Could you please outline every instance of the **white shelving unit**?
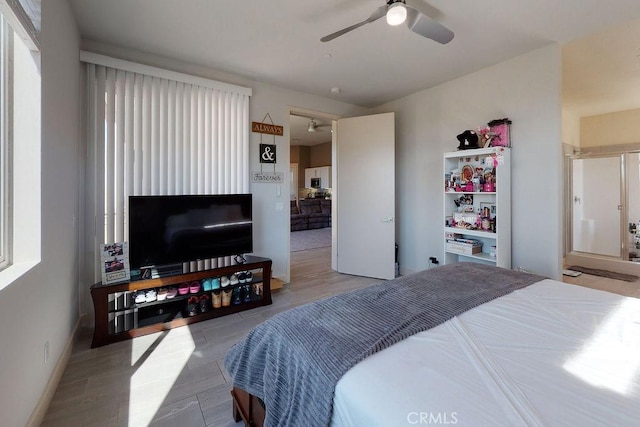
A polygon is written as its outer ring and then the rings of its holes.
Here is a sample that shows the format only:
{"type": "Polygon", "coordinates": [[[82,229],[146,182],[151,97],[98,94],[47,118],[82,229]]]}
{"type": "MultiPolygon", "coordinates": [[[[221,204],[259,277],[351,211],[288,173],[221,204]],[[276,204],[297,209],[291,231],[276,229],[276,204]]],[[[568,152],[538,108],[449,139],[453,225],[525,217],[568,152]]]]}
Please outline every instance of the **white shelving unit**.
{"type": "MultiPolygon", "coordinates": [[[[459,262],[478,262],[511,269],[511,171],[510,149],[505,147],[492,147],[490,148],[457,151],[444,154],[444,264],[459,262]],[[464,254],[446,244],[454,237],[482,242],[482,252],[470,254],[464,254]],[[453,218],[460,209],[455,202],[474,210],[464,215],[474,219],[466,224],[454,223],[453,218]],[[472,178],[473,192],[471,187],[467,188],[465,184],[470,175],[472,178]],[[459,203],[462,196],[467,199],[473,198],[472,203],[459,203]],[[486,176],[493,187],[480,184],[486,176]],[[495,256],[490,253],[495,246],[495,256]]],[[[462,246],[456,242],[453,246],[462,246]]]]}

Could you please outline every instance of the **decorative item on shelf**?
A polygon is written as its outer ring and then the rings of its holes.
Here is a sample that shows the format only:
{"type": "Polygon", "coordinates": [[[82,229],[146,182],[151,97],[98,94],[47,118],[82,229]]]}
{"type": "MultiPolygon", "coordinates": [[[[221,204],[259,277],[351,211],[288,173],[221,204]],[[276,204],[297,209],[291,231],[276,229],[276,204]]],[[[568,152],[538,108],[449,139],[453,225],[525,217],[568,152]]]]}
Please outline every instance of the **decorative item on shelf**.
{"type": "Polygon", "coordinates": [[[447,251],[467,255],[471,255],[482,252],[483,243],[479,240],[475,239],[455,238],[457,239],[447,240],[445,244],[447,251]]]}
{"type": "Polygon", "coordinates": [[[459,142],[458,150],[462,150],[475,149],[479,148],[478,143],[478,139],[479,141],[478,135],[475,131],[471,130],[467,130],[462,133],[456,136],[459,142]]]}
{"type": "Polygon", "coordinates": [[[454,227],[456,228],[473,230],[477,228],[477,214],[472,211],[470,212],[454,212],[453,215],[454,227]]]}
{"type": "Polygon", "coordinates": [[[477,132],[479,136],[479,145],[483,148],[487,148],[492,145],[492,141],[496,134],[492,132],[490,126],[485,126],[477,129],[477,132]]]}
{"type": "MultiPolygon", "coordinates": [[[[504,155],[500,153],[491,153],[491,155],[486,157],[484,160],[485,165],[491,168],[496,168],[500,165],[504,165],[504,155]]],[[[498,151],[502,151],[505,149],[503,148],[499,148],[498,151]]]]}
{"type": "Polygon", "coordinates": [[[511,147],[510,134],[510,126],[513,122],[507,118],[499,119],[493,120],[488,123],[490,130],[489,132],[493,135],[491,142],[491,146],[496,147],[511,147]]]}
{"type": "Polygon", "coordinates": [[[494,203],[481,202],[480,205],[480,210],[481,210],[484,217],[492,218],[495,217],[496,213],[496,204],[494,203]]]}
{"type": "Polygon", "coordinates": [[[485,216],[486,217],[482,217],[481,226],[482,230],[486,231],[490,231],[491,225],[490,227],[491,221],[491,219],[490,218],[485,216]]]}
{"type": "Polygon", "coordinates": [[[454,198],[454,202],[459,212],[473,212],[474,208],[473,207],[473,195],[463,194],[465,195],[460,196],[456,201],[454,198]]]}

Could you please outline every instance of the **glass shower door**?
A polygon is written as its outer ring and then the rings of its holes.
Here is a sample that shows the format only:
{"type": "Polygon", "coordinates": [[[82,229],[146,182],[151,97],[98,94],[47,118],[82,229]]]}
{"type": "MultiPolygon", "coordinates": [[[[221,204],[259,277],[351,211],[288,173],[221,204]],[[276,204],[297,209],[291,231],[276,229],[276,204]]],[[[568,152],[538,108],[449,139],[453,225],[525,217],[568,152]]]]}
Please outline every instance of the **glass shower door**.
{"type": "Polygon", "coordinates": [[[640,262],[640,153],[626,153],[626,164],[627,176],[626,174],[628,188],[627,199],[628,227],[626,235],[628,240],[627,248],[628,248],[626,260],[636,262],[640,262]]]}
{"type": "Polygon", "coordinates": [[[621,220],[623,211],[622,193],[623,183],[623,164],[621,155],[601,157],[579,158],[572,159],[572,251],[622,258],[621,220]]]}

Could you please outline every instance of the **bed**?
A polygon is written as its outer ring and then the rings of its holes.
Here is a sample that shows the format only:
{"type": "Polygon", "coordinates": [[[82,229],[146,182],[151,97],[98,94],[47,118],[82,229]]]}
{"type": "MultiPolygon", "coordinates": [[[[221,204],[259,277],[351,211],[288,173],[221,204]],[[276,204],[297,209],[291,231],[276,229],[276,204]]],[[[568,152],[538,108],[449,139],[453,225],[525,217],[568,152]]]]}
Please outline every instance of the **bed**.
{"type": "Polygon", "coordinates": [[[637,425],[640,418],[640,300],[554,281],[538,276],[469,263],[440,267],[306,305],[283,313],[260,325],[228,352],[225,364],[233,378],[234,416],[252,425],[390,426],[451,424],[480,426],[549,425],[637,425]],[[347,348],[341,343],[343,331],[346,336],[347,348]],[[377,336],[359,339],[373,331],[377,336]]]}

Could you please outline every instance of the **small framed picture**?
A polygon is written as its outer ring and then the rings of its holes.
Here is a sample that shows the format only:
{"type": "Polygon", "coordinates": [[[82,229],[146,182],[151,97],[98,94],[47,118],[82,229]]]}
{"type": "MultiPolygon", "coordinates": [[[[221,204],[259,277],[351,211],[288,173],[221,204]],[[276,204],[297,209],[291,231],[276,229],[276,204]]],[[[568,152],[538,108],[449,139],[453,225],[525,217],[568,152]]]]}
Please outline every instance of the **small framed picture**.
{"type": "Polygon", "coordinates": [[[130,272],[128,246],[127,242],[118,242],[111,244],[101,244],[100,249],[102,266],[101,270],[102,276],[102,284],[105,285],[129,281],[130,279],[130,272]]]}

